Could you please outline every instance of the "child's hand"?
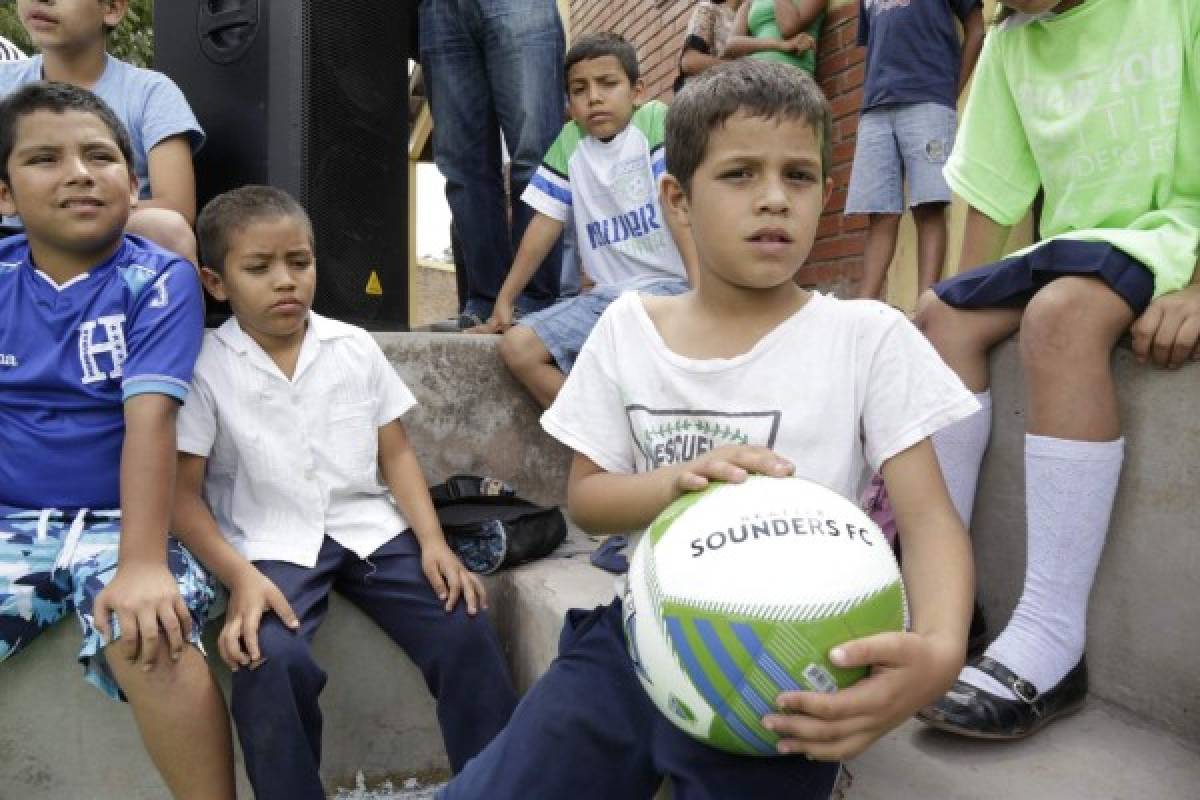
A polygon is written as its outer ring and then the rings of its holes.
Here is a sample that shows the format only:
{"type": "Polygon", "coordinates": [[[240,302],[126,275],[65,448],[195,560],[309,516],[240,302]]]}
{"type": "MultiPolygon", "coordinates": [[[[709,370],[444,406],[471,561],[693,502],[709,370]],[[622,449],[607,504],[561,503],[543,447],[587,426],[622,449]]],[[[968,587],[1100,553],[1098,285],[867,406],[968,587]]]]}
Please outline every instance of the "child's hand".
{"type": "Polygon", "coordinates": [[[871,666],[870,674],[853,686],[833,694],[810,692],[786,692],[778,697],[780,712],[763,717],[764,726],[782,736],[777,748],[781,753],[802,754],[817,760],[838,761],[855,757],[867,749],[872,743],[949,689],[962,665],[963,651],[952,642],[916,633],[885,633],[849,642],[834,649],[830,658],[841,667],[871,666]]]}
{"type": "Polygon", "coordinates": [[[486,322],[481,325],[468,329],[469,333],[503,333],[513,325],[515,316],[513,304],[503,299],[498,297],[494,304],[492,313],[486,322]]]}
{"type": "Polygon", "coordinates": [[[229,587],[230,596],[223,629],[218,638],[218,647],[221,658],[234,673],[241,667],[256,668],[262,659],[258,641],[258,633],[262,616],[268,612],[274,612],[289,629],[296,630],[299,626],[299,622],[283,594],[272,581],[251,565],[247,565],[229,587]]]}
{"type": "Polygon", "coordinates": [[[1148,360],[1161,367],[1177,368],[1189,359],[1200,360],[1200,350],[1197,346],[1200,341],[1200,285],[1192,284],[1179,291],[1163,295],[1153,302],[1131,328],[1133,340],[1133,350],[1139,362],[1144,363],[1148,360]]]}
{"type": "Polygon", "coordinates": [[[743,482],[752,473],[778,477],[790,476],[794,471],[794,465],[765,447],[729,445],[715,449],[692,461],[680,465],[680,471],[676,479],[676,488],[682,492],[697,491],[703,489],[713,480],[735,483],[743,482]]]}
{"type": "Polygon", "coordinates": [[[444,609],[451,612],[461,596],[466,604],[468,614],[475,615],[480,608],[487,609],[486,592],[478,576],[466,569],[456,555],[444,544],[436,544],[423,548],[421,559],[424,573],[439,599],[445,602],[444,609]]]}
{"type": "Polygon", "coordinates": [[[812,36],[805,32],[801,32],[786,41],[788,46],[788,50],[796,55],[800,55],[816,48],[816,42],[812,36]]]}
{"type": "Polygon", "coordinates": [[[94,624],[106,643],[111,643],[113,634],[111,619],[115,615],[119,629],[120,640],[115,643],[115,651],[130,662],[138,662],[146,672],[152,669],[159,655],[160,634],[165,634],[167,651],[172,661],[180,658],[191,631],[191,615],[179,592],[177,582],[164,563],[120,562],[113,580],[98,594],[93,607],[94,624]]]}

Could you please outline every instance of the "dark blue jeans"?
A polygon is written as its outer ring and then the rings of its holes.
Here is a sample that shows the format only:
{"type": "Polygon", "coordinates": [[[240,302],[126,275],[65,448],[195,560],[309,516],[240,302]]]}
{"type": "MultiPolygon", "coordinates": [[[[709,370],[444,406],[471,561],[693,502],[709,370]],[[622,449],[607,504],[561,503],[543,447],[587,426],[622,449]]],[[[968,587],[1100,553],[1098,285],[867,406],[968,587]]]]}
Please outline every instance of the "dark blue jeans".
{"type": "Polygon", "coordinates": [[[421,570],[418,546],[412,533],[399,535],[363,561],[327,536],[313,568],[277,561],[257,561],[254,565],[280,588],[302,624],[298,633],[288,630],[273,613],[263,617],[258,636],[264,661],[257,669],[241,669],[233,674],[231,707],[250,780],[258,800],[326,800],[319,774],[322,720],[318,699],[327,675],[313,658],[310,643],[327,611],[329,593],[334,588],[354,603],[388,634],[417,665],[437,703],[438,717],[451,766],[456,771],[485,746],[507,721],[517,700],[498,640],[484,613],[469,617],[462,601],[447,615],[421,570]]]}
{"type": "MultiPolygon", "coordinates": [[[[562,127],[565,97],[563,80],[564,36],[555,0],[422,0],[419,11],[420,58],[425,75],[426,91],[434,121],[433,148],[435,163],[446,180],[446,198],[456,223],[467,280],[465,311],[487,318],[533,212],[519,197],[562,127]],[[507,222],[501,157],[501,130],[511,157],[512,225],[507,222]]],[[[525,312],[553,304],[559,294],[562,253],[557,245],[545,260],[516,305],[525,312]]]]}
{"type": "Polygon", "coordinates": [[[674,800],[826,800],[832,792],[840,767],[837,763],[811,761],[801,756],[761,758],[728,754],[701,743],[679,730],[655,708],[638,680],[625,646],[620,601],[590,612],[571,610],[561,633],[559,656],[520,702],[508,726],[437,795],[440,800],[652,800],[664,778],[671,782],[674,800]]]}

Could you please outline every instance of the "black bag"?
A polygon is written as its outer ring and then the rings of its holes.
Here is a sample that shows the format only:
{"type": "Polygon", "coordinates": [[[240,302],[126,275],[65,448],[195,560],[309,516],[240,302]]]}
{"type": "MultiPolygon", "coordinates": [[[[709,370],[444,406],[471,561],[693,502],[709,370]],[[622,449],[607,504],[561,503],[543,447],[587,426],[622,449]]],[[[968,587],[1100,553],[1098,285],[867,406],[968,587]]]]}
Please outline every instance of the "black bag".
{"type": "Polygon", "coordinates": [[[515,566],[548,555],[566,538],[566,521],[559,509],[539,506],[516,496],[515,491],[510,485],[496,479],[471,475],[454,475],[442,484],[431,487],[430,491],[439,521],[451,548],[471,571],[481,574],[490,574],[502,568],[515,566]]]}

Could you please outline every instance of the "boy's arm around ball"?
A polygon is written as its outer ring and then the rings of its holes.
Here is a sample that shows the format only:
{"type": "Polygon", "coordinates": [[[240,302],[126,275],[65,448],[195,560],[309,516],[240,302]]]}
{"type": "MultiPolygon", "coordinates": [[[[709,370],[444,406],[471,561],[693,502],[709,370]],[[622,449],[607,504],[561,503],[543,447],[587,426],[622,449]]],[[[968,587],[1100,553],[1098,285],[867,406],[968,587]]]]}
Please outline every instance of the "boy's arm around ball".
{"type": "Polygon", "coordinates": [[[870,666],[868,677],[834,694],[787,692],[778,697],[779,713],[765,717],[764,725],[780,735],[779,752],[802,754],[821,760],[845,760],[861,754],[876,740],[949,689],[963,664],[971,601],[974,589],[971,551],[966,532],[948,497],[931,443],[926,439],[883,463],[882,471],[895,512],[904,550],[903,572],[912,619],[911,632],[880,634],[849,642],[833,650],[831,660],[840,666],[870,666]]]}

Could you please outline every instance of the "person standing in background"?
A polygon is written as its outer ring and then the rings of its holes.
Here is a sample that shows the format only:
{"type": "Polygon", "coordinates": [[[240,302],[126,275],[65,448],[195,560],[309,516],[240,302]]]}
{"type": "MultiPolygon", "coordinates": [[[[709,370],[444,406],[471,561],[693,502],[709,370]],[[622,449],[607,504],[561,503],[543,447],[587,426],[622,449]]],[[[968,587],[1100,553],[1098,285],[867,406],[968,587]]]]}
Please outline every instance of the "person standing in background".
{"type": "Polygon", "coordinates": [[[957,121],[957,101],[969,79],[982,48],[984,30],[981,0],[953,0],[949,2],[899,3],[892,0],[859,0],[858,44],[866,48],[863,102],[846,204],[846,214],[868,214],[863,276],[857,296],[879,299],[896,246],[900,221],[905,209],[905,185],[917,232],[917,274],[918,296],[940,278],[947,245],[946,209],[952,194],[942,172],[953,145],[957,121]],[[956,18],[964,30],[960,38],[956,18]]]}
{"type": "Polygon", "coordinates": [[[815,74],[817,44],[826,9],[826,0],[748,0],[739,8],[734,25],[734,32],[724,49],[723,55],[727,60],[746,56],[757,59],[779,61],[799,68],[811,75],[815,74]]]}
{"type": "MultiPolygon", "coordinates": [[[[511,225],[507,217],[501,134],[511,157],[511,196],[519,198],[561,128],[564,99],[563,66],[565,39],[555,0],[421,0],[419,8],[419,50],[434,127],[432,136],[434,161],[446,180],[447,201],[456,224],[462,264],[466,274],[466,301],[452,329],[461,330],[486,321],[533,212],[524,203],[513,204],[511,225]]],[[[562,255],[556,244],[516,304],[519,314],[552,305],[559,295],[562,255]]]]}

